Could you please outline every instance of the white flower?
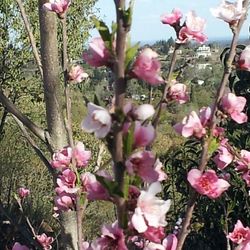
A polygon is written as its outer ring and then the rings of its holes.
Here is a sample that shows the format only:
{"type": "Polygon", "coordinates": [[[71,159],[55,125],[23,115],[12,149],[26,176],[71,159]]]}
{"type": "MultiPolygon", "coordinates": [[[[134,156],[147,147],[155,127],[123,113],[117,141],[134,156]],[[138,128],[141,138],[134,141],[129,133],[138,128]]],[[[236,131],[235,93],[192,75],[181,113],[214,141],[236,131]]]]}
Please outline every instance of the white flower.
{"type": "Polygon", "coordinates": [[[159,182],[153,182],[149,187],[147,191],[141,191],[141,193],[138,199],[137,203],[137,207],[133,216],[132,217],[132,223],[135,229],[140,233],[145,232],[147,229],[147,224],[150,226],[157,228],[158,227],[164,227],[168,224],[167,223],[165,219],[165,216],[168,211],[170,207],[171,201],[169,200],[165,201],[155,196],[158,193],[162,190],[161,186],[159,182]]]}
{"type": "Polygon", "coordinates": [[[111,128],[112,119],[108,111],[105,109],[90,102],[88,104],[88,114],[86,118],[83,121],[81,125],[82,129],[89,133],[90,133],[94,132],[96,137],[99,138],[104,138],[109,132],[111,128]]]}
{"type": "Polygon", "coordinates": [[[237,1],[233,3],[228,1],[222,0],[221,4],[216,8],[211,8],[210,10],[213,16],[217,17],[217,18],[221,19],[230,24],[232,24],[240,19],[243,14],[245,13],[245,9],[243,7],[243,3],[242,5],[243,0],[237,0],[237,1]]]}

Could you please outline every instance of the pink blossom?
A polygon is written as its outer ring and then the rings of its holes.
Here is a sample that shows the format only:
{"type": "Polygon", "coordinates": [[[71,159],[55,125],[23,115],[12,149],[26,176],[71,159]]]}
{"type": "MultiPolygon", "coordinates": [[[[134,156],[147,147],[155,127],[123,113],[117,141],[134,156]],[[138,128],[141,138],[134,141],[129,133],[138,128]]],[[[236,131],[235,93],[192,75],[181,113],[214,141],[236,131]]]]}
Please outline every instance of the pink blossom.
{"type": "Polygon", "coordinates": [[[76,198],[76,196],[77,195],[64,192],[60,192],[55,198],[55,202],[57,213],[60,211],[67,211],[74,208],[74,202],[76,198]]]}
{"type": "Polygon", "coordinates": [[[29,250],[29,248],[27,246],[23,245],[22,246],[19,242],[15,242],[15,243],[12,248],[12,250],[29,250]]]}
{"type": "Polygon", "coordinates": [[[247,171],[249,169],[250,163],[250,152],[246,150],[241,150],[240,154],[241,156],[241,158],[236,161],[237,164],[236,169],[239,171],[247,171]]]}
{"type": "Polygon", "coordinates": [[[137,152],[131,155],[127,161],[125,163],[127,170],[130,175],[137,174],[144,181],[148,183],[151,183],[156,181],[160,181],[164,175],[159,167],[155,170],[155,161],[156,163],[155,155],[150,151],[143,151],[141,152],[137,152]]]}
{"type": "Polygon", "coordinates": [[[242,0],[235,0],[237,1],[233,3],[228,1],[222,0],[221,4],[216,8],[211,8],[210,10],[213,16],[214,16],[217,18],[221,19],[230,24],[233,24],[238,21],[245,12],[245,10],[243,7],[242,0]]]}
{"type": "Polygon", "coordinates": [[[155,196],[158,193],[162,191],[162,190],[161,186],[159,182],[153,182],[149,187],[147,191],[142,190],[137,202],[137,208],[136,208],[131,220],[133,227],[140,233],[144,232],[148,229],[148,225],[156,228],[160,227],[164,227],[168,224],[167,223],[165,219],[165,216],[170,207],[171,202],[170,201],[170,200],[165,201],[155,196]]]}
{"type": "Polygon", "coordinates": [[[242,177],[245,181],[248,187],[250,187],[250,170],[246,171],[242,176],[242,177]]]}
{"type": "Polygon", "coordinates": [[[250,237],[250,231],[249,227],[244,227],[241,221],[239,220],[238,219],[236,224],[235,224],[233,232],[229,233],[227,237],[233,242],[237,244],[240,244],[247,240],[250,240],[249,235],[250,237]]]}
{"type": "Polygon", "coordinates": [[[24,188],[22,187],[18,189],[18,194],[21,199],[25,198],[30,195],[30,190],[26,188],[24,188]]]}
{"type": "Polygon", "coordinates": [[[165,250],[176,250],[177,245],[178,241],[178,240],[175,234],[169,234],[163,241],[163,243],[162,243],[165,248],[165,250]]]}
{"type": "Polygon", "coordinates": [[[180,83],[176,83],[169,87],[167,97],[168,99],[177,101],[180,104],[186,103],[189,99],[188,92],[187,94],[187,89],[186,85],[180,83]]]}
{"type": "Polygon", "coordinates": [[[61,168],[68,167],[71,161],[72,153],[72,149],[70,147],[66,147],[61,150],[53,154],[53,155],[52,159],[51,164],[53,168],[61,168]]]}
{"type": "Polygon", "coordinates": [[[73,65],[70,69],[68,74],[68,78],[70,82],[75,83],[79,83],[81,82],[88,77],[88,74],[85,72],[84,72],[83,68],[79,65],[73,65]]]}
{"type": "Polygon", "coordinates": [[[65,169],[62,173],[62,174],[58,176],[57,180],[57,184],[58,186],[55,190],[57,194],[61,194],[59,193],[64,192],[71,194],[72,194],[77,192],[79,188],[77,187],[76,186],[76,177],[75,173],[71,170],[69,169],[65,169]]]}
{"type": "Polygon", "coordinates": [[[198,115],[200,120],[203,127],[207,126],[209,123],[211,118],[211,114],[212,112],[210,107],[203,107],[199,110],[199,114],[198,115]]]}
{"type": "Polygon", "coordinates": [[[154,127],[151,125],[145,125],[143,126],[140,122],[136,121],[135,123],[134,136],[134,147],[145,147],[151,144],[154,140],[156,136],[156,133],[154,127]]]}
{"type": "Polygon", "coordinates": [[[219,169],[224,169],[226,167],[232,162],[234,157],[233,156],[228,150],[227,147],[227,140],[225,139],[223,140],[222,140],[218,149],[218,153],[213,159],[213,160],[216,164],[219,169]]]}
{"type": "Polygon", "coordinates": [[[91,42],[89,43],[89,47],[87,51],[83,53],[83,59],[91,66],[95,67],[106,66],[110,66],[111,62],[111,55],[109,51],[106,47],[104,42],[101,37],[95,37],[97,38],[93,38],[91,42]]]}
{"type": "Polygon", "coordinates": [[[83,143],[82,142],[78,142],[73,150],[72,155],[74,158],[76,162],[77,167],[85,167],[87,166],[89,161],[91,158],[91,151],[85,150],[85,147],[83,143]]]}
{"type": "Polygon", "coordinates": [[[119,250],[128,250],[125,243],[125,237],[122,229],[118,227],[118,223],[117,221],[110,225],[104,225],[102,228],[102,233],[101,237],[95,240],[91,245],[92,248],[98,250],[106,249],[119,250]]]}
{"type": "MultiPolygon", "coordinates": [[[[89,172],[87,172],[81,175],[82,186],[83,184],[83,189],[87,194],[87,199],[90,200],[109,200],[110,198],[110,197],[106,189],[102,186],[100,182],[97,181],[96,176],[89,172]]],[[[101,174],[100,175],[108,178],[108,179],[110,178],[106,176],[108,175],[101,174]]]]}
{"type": "Polygon", "coordinates": [[[181,11],[178,9],[173,9],[171,14],[163,14],[161,17],[161,21],[163,24],[167,24],[173,26],[174,26],[180,23],[180,19],[181,19],[183,15],[181,11]]]}
{"type": "Polygon", "coordinates": [[[52,248],[51,244],[52,244],[54,240],[53,237],[49,237],[44,233],[41,235],[37,235],[36,238],[37,240],[43,248],[45,250],[53,249],[52,248]]]}
{"type": "Polygon", "coordinates": [[[219,179],[216,174],[214,170],[208,170],[204,173],[197,169],[193,169],[189,171],[188,176],[187,178],[191,186],[199,193],[213,199],[217,198],[225,191],[229,188],[230,184],[226,181],[223,179],[219,179]]]}
{"type": "Polygon", "coordinates": [[[206,133],[206,131],[202,124],[200,119],[195,111],[192,111],[188,116],[184,117],[181,123],[177,123],[174,127],[175,131],[185,137],[195,136],[195,137],[199,138],[203,137],[206,133]]]}
{"type": "Polygon", "coordinates": [[[177,43],[185,43],[191,40],[195,40],[200,43],[204,43],[207,39],[207,38],[203,33],[203,32],[205,25],[205,20],[199,17],[197,17],[194,11],[189,11],[186,17],[186,19],[185,26],[182,27],[179,32],[178,36],[177,43]]]}
{"type": "Polygon", "coordinates": [[[134,115],[135,119],[142,121],[144,121],[148,119],[152,116],[154,115],[155,111],[154,107],[152,105],[148,104],[142,104],[137,107],[132,109],[133,117],[134,115]]]}
{"type": "Polygon", "coordinates": [[[246,122],[247,122],[247,116],[246,114],[242,112],[246,104],[246,100],[244,97],[240,96],[236,96],[236,95],[232,93],[228,93],[228,94],[223,96],[221,100],[221,107],[223,111],[227,114],[231,116],[232,119],[236,122],[240,124],[246,122]]]}
{"type": "Polygon", "coordinates": [[[56,13],[62,18],[64,18],[64,16],[69,7],[69,6],[71,3],[71,1],[69,0],[49,0],[49,2],[44,4],[43,7],[48,10],[56,13]]]}
{"type": "Polygon", "coordinates": [[[150,226],[149,225],[147,229],[143,234],[143,236],[150,241],[157,243],[161,243],[162,240],[165,236],[164,228],[162,227],[157,227],[157,228],[150,226]]]}
{"type": "Polygon", "coordinates": [[[244,50],[241,53],[239,59],[237,63],[238,68],[242,70],[250,71],[250,45],[246,46],[244,50]]]}
{"type": "Polygon", "coordinates": [[[90,102],[88,104],[88,112],[87,116],[83,121],[81,125],[84,130],[89,133],[90,133],[94,132],[96,137],[99,138],[104,138],[109,132],[111,128],[111,121],[112,123],[111,117],[108,111],[105,109],[90,102]]]}
{"type": "Polygon", "coordinates": [[[135,63],[134,63],[132,72],[134,76],[138,78],[147,82],[152,85],[156,85],[164,82],[163,78],[160,75],[160,73],[161,63],[157,60],[158,54],[151,49],[149,48],[145,48],[139,55],[136,59],[135,63]]]}

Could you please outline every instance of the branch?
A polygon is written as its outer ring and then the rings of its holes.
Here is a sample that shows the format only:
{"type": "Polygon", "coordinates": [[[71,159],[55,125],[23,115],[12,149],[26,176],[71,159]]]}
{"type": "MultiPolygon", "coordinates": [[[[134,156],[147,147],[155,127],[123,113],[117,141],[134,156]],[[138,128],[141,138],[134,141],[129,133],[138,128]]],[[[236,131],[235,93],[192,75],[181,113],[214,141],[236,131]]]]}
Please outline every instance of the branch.
{"type": "Polygon", "coordinates": [[[170,64],[169,72],[168,73],[166,82],[165,80],[165,85],[160,102],[158,103],[156,108],[158,108],[158,109],[154,117],[153,116],[152,124],[154,127],[155,128],[157,127],[162,110],[163,104],[165,102],[168,89],[170,85],[170,83],[171,77],[174,69],[175,63],[176,65],[177,53],[178,48],[179,50],[180,44],[175,43],[175,47],[173,52],[170,64]]]}
{"type": "MultiPolygon", "coordinates": [[[[209,136],[207,140],[203,142],[203,147],[199,169],[200,171],[204,171],[208,161],[209,160],[208,151],[213,137],[212,132],[216,125],[216,115],[220,101],[224,93],[230,75],[232,70],[232,65],[236,52],[237,41],[238,41],[240,31],[246,17],[245,13],[238,22],[237,26],[233,30],[232,28],[233,34],[233,38],[231,43],[229,56],[226,65],[222,79],[216,97],[212,110],[211,119],[209,126],[209,136]]],[[[185,216],[180,233],[178,239],[178,244],[176,250],[181,250],[185,241],[186,237],[188,236],[189,232],[188,228],[190,224],[194,208],[195,208],[195,203],[198,196],[197,192],[192,189],[190,197],[188,202],[185,216]]],[[[244,7],[247,9],[250,0],[244,0],[244,7]]]]}
{"type": "Polygon", "coordinates": [[[35,141],[31,138],[29,134],[23,125],[23,124],[18,118],[13,115],[12,115],[16,122],[23,134],[26,139],[32,147],[36,153],[42,161],[54,178],[54,183],[56,183],[56,174],[50,163],[46,157],[43,153],[41,149],[36,145],[35,141]]]}
{"type": "MultiPolygon", "coordinates": [[[[125,78],[125,64],[124,66],[125,59],[125,55],[126,35],[128,31],[123,17],[123,11],[125,7],[125,0],[119,0],[121,1],[114,0],[116,8],[117,27],[116,50],[116,55],[114,68],[115,70],[115,111],[118,112],[123,108],[125,97],[126,88],[127,82],[125,78]]],[[[114,139],[112,156],[114,163],[114,169],[115,181],[117,182],[121,192],[125,191],[124,190],[124,176],[125,168],[124,164],[123,147],[123,135],[121,126],[120,121],[116,121],[114,129],[114,139]]],[[[127,228],[126,217],[126,204],[125,199],[121,197],[117,197],[116,201],[118,220],[119,227],[123,228],[127,228]]]]}
{"type": "Polygon", "coordinates": [[[16,0],[17,3],[19,7],[24,24],[27,31],[32,48],[33,54],[34,56],[38,67],[42,78],[43,78],[43,74],[42,65],[36,44],[35,39],[33,34],[28,20],[25,11],[23,4],[21,0],[16,0]]]}
{"type": "Polygon", "coordinates": [[[43,129],[39,127],[35,124],[28,118],[22,113],[18,110],[16,106],[6,97],[1,89],[0,90],[0,101],[2,104],[8,111],[9,112],[17,117],[23,124],[24,125],[35,135],[45,143],[48,145],[48,142],[49,136],[43,129]]]}

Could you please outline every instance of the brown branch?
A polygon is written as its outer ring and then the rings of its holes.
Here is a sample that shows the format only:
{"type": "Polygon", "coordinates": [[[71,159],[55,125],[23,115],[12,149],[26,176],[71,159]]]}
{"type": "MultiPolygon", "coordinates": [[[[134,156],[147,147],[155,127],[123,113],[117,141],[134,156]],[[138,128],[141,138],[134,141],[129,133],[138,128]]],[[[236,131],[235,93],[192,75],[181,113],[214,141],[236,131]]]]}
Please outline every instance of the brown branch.
{"type": "Polygon", "coordinates": [[[152,125],[156,128],[159,122],[159,120],[162,110],[164,102],[165,102],[168,89],[170,87],[171,77],[174,70],[174,69],[176,62],[177,56],[177,52],[180,46],[180,44],[175,43],[175,47],[173,52],[170,64],[170,66],[165,84],[164,91],[163,91],[161,99],[159,103],[158,103],[156,108],[158,108],[158,109],[155,115],[152,120],[152,125]]]}
{"type": "Polygon", "coordinates": [[[23,125],[23,124],[18,118],[13,115],[12,115],[20,129],[24,136],[26,140],[27,140],[34,150],[39,157],[47,168],[54,178],[54,183],[56,186],[56,173],[52,167],[50,163],[46,157],[43,153],[42,151],[37,145],[33,139],[32,139],[27,131],[23,125]]]}
{"type": "MultiPolygon", "coordinates": [[[[117,29],[116,48],[116,55],[114,67],[115,75],[115,111],[119,112],[123,107],[125,99],[125,95],[127,82],[125,76],[125,66],[124,64],[125,60],[125,56],[126,36],[128,31],[128,27],[126,27],[126,23],[124,22],[123,11],[125,7],[125,0],[114,0],[116,8],[117,29]]],[[[124,176],[125,168],[124,164],[123,147],[123,138],[122,127],[120,121],[116,121],[114,132],[114,136],[112,156],[114,163],[114,171],[115,179],[119,186],[121,192],[125,191],[124,190],[124,176]]],[[[126,217],[126,204],[125,199],[121,197],[117,197],[116,201],[118,220],[119,227],[123,228],[127,228],[126,217]]]]}
{"type": "MultiPolygon", "coordinates": [[[[212,110],[211,119],[209,126],[209,136],[205,142],[204,140],[202,153],[199,168],[200,171],[204,171],[208,161],[209,157],[208,151],[213,137],[212,132],[216,125],[216,115],[220,101],[224,93],[232,69],[232,65],[236,52],[237,41],[238,41],[240,31],[246,17],[245,13],[238,22],[236,26],[232,29],[233,33],[233,38],[231,43],[229,56],[226,65],[222,79],[216,97],[212,110]]],[[[184,244],[185,240],[189,233],[188,229],[190,224],[194,208],[195,208],[195,204],[198,194],[193,190],[192,190],[187,206],[185,216],[180,233],[179,232],[177,250],[181,250],[184,244]]],[[[244,6],[247,10],[249,0],[244,0],[244,6]]]]}
{"type": "Polygon", "coordinates": [[[45,143],[48,145],[48,142],[49,136],[43,129],[39,127],[35,124],[28,118],[22,113],[18,110],[16,106],[5,96],[2,90],[0,90],[0,101],[2,104],[8,111],[9,112],[17,117],[23,124],[25,126],[35,135],[45,143]]]}
{"type": "Polygon", "coordinates": [[[19,7],[24,24],[27,31],[32,48],[33,54],[40,72],[42,78],[43,78],[43,74],[42,65],[36,44],[34,36],[31,29],[30,24],[27,17],[23,4],[21,0],[16,0],[17,3],[19,7]]]}

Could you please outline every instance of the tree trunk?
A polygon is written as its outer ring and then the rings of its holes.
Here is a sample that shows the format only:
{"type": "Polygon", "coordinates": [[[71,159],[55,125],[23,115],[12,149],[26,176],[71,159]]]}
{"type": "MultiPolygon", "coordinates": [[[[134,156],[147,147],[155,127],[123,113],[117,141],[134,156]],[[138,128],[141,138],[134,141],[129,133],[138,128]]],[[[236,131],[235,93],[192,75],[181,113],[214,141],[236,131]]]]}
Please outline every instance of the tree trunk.
{"type": "MultiPolygon", "coordinates": [[[[40,29],[41,51],[41,55],[44,79],[43,80],[44,91],[46,110],[46,117],[49,135],[51,139],[50,143],[53,151],[60,149],[68,145],[68,140],[63,115],[63,94],[62,85],[60,81],[60,68],[58,56],[57,26],[56,14],[43,10],[42,6],[47,1],[43,0],[39,0],[39,15],[40,29]]],[[[78,249],[77,244],[77,234],[76,211],[70,211],[61,214],[60,218],[62,227],[61,239],[59,240],[60,248],[66,250],[74,250],[78,249]]]]}

